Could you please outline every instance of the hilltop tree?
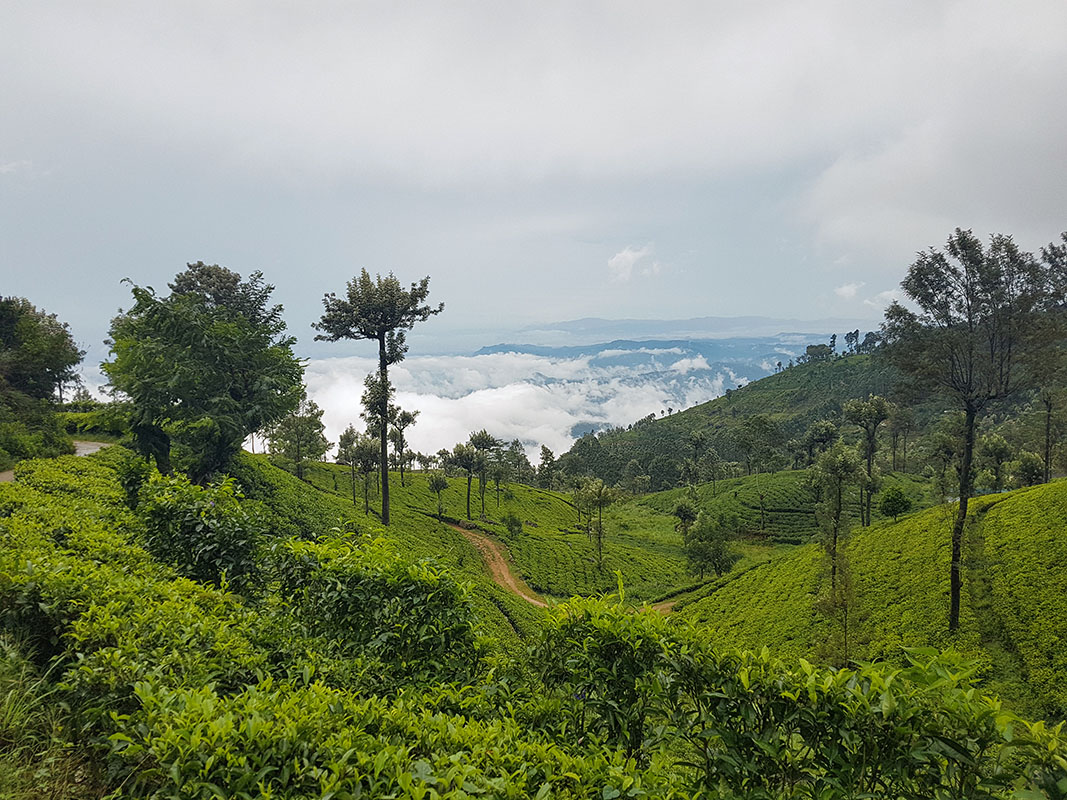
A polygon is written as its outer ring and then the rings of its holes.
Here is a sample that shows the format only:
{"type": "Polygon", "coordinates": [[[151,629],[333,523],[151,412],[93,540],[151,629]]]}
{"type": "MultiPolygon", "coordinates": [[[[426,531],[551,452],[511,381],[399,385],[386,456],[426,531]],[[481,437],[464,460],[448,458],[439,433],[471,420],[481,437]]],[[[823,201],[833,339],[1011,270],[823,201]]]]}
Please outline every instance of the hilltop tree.
{"type": "Polygon", "coordinates": [[[532,486],[536,479],[536,473],[527,456],[524,448],[520,439],[513,439],[503,453],[503,457],[509,469],[511,480],[532,486]]]}
{"type": "Polygon", "coordinates": [[[407,351],[406,334],[415,324],[443,311],[443,303],[434,308],[424,304],[428,295],[429,276],[405,290],[391,272],[385,279],[378,275],[373,280],[364,268],[359,277],[348,281],[346,296],[342,299],[331,293],[324,297],[325,312],[314,328],[322,332],[315,340],[337,341],[341,339],[374,340],[378,343],[379,359],[378,379],[382,388],[376,395],[376,412],[381,422],[379,426],[382,497],[382,524],[389,525],[388,439],[389,397],[391,387],[388,376],[388,367],[402,361],[407,351]]]}
{"type": "Polygon", "coordinates": [[[807,465],[814,463],[816,456],[831,447],[839,437],[838,427],[830,420],[817,420],[809,425],[805,432],[802,443],[807,455],[807,465]]]}
{"type": "Polygon", "coordinates": [[[437,496],[437,513],[439,521],[442,519],[443,513],[442,494],[448,487],[448,482],[444,475],[435,473],[430,476],[428,483],[428,488],[437,496]]]}
{"type": "Polygon", "coordinates": [[[138,451],[154,458],[161,473],[171,473],[171,441],[182,446],[188,457],[188,474],[198,484],[225,468],[249,435],[272,426],[296,408],[302,392],[303,363],[291,352],[295,339],[286,335],[281,305],[268,305],[273,286],[264,283],[261,272],[253,272],[247,280],[223,267],[198,262],[176,276],[170,296],[158,297],[153,289],[131,285],[135,306],[112,319],[109,343],[112,360],[101,365],[114,393],[130,399],[130,424],[138,451]]]}
{"type": "Polygon", "coordinates": [[[866,400],[854,399],[844,402],[843,413],[846,420],[860,427],[864,434],[864,454],[866,462],[866,485],[860,488],[863,496],[862,517],[861,523],[868,528],[871,523],[871,514],[872,498],[875,488],[874,460],[877,447],[877,433],[879,426],[890,417],[892,406],[882,396],[872,395],[866,400]]]}
{"type": "Polygon", "coordinates": [[[267,433],[272,460],[295,472],[297,478],[303,479],[306,466],[311,462],[321,460],[331,445],[324,435],[323,411],[305,395],[301,399],[297,408],[270,428],[267,433]]]}
{"type": "Polygon", "coordinates": [[[1063,278],[1045,269],[1033,256],[1020,250],[1009,236],[993,235],[987,248],[971,231],[956,229],[944,248],[920,252],[901,285],[906,295],[918,308],[918,314],[895,302],[887,309],[884,330],[890,360],[912,381],[949,399],[963,415],[962,451],[959,466],[959,505],[951,536],[949,631],[957,631],[960,617],[962,540],[974,479],[973,464],[976,424],[991,402],[1010,396],[1028,381],[1027,368],[1041,361],[1058,337],[1049,338],[1041,323],[1043,314],[1064,303],[1063,278]]]}
{"type": "Polygon", "coordinates": [[[618,492],[606,485],[600,478],[587,478],[578,493],[582,496],[583,504],[586,507],[590,522],[590,527],[596,548],[598,569],[603,567],[603,547],[604,543],[603,510],[614,503],[618,498],[618,492]],[[593,511],[597,512],[594,523],[593,519],[593,511]]]}
{"type": "Polygon", "coordinates": [[[558,469],[556,459],[552,450],[545,445],[541,445],[540,460],[537,470],[537,487],[550,489],[554,486],[558,469]]]}

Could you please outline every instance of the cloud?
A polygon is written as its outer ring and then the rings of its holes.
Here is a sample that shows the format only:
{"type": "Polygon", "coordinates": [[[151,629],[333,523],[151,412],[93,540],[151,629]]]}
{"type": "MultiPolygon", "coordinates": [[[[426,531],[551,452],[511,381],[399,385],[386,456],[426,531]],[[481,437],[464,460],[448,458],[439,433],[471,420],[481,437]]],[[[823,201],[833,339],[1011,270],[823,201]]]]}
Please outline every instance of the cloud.
{"type": "MultiPolygon", "coordinates": [[[[558,453],[567,450],[573,441],[570,430],[580,422],[622,427],[669,406],[680,409],[721,396],[725,387],[746,381],[727,367],[713,368],[703,356],[681,359],[655,370],[646,361],[636,366],[591,363],[590,357],[553,358],[514,353],[480,355],[410,357],[389,372],[397,390],[396,401],[403,408],[421,412],[408,437],[414,450],[430,453],[466,440],[471,431],[484,428],[501,439],[522,441],[530,455],[535,457],[543,443],[558,453]]],[[[310,361],[304,374],[310,395],[323,409],[328,438],[334,441],[349,423],[362,428],[360,417],[363,379],[377,364],[369,358],[337,358],[310,361]]]]}
{"type": "Polygon", "coordinates": [[[900,290],[886,290],[863,300],[864,304],[878,309],[883,310],[893,302],[902,300],[902,296],[900,290]]]}
{"type": "Polygon", "coordinates": [[[28,160],[16,160],[18,161],[0,162],[0,175],[8,175],[31,170],[34,164],[28,160]]]}
{"type": "Polygon", "coordinates": [[[839,297],[846,299],[853,299],[857,294],[858,290],[865,285],[863,282],[856,282],[854,283],[847,283],[834,289],[834,293],[839,297]]]}
{"type": "Polygon", "coordinates": [[[620,282],[628,282],[632,277],[636,267],[642,276],[651,276],[659,273],[659,266],[657,262],[649,261],[654,252],[651,244],[640,248],[628,246],[608,259],[608,266],[614,280],[620,282]]]}

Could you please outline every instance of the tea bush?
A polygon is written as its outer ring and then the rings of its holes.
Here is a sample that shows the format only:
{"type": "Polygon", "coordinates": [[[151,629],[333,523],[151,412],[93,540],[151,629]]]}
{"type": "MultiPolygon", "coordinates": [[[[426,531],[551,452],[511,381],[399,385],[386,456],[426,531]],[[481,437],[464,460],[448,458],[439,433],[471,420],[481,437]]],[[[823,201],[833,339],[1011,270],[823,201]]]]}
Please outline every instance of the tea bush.
{"type": "Polygon", "coordinates": [[[257,581],[257,557],[266,524],[255,506],[243,503],[241,494],[231,477],[209,487],[196,486],[183,476],[166,477],[157,474],[151,477],[141,491],[140,515],[144,521],[146,547],[156,558],[173,565],[184,577],[217,585],[225,583],[239,593],[251,589],[257,581]]]}

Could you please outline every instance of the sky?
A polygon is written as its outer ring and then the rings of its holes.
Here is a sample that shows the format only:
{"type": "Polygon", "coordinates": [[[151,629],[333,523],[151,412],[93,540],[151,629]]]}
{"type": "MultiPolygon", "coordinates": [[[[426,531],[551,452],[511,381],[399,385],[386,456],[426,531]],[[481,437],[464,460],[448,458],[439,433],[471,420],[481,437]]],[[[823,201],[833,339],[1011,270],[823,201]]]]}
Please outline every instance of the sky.
{"type": "Polygon", "coordinates": [[[221,264],[245,275],[259,269],[275,287],[301,355],[310,359],[366,357],[371,345],[315,343],[312,330],[326,292],[338,292],[362,268],[412,281],[430,275],[431,298],[447,308],[411,336],[413,352],[459,353],[507,339],[524,326],[587,317],[657,319],[743,315],[878,320],[917,251],[943,243],[956,227],[1012,234],[1026,249],[1038,249],[1067,229],[1067,106],[1061,101],[1067,66],[1067,3],[1061,1],[751,0],[744,2],[264,2],[3,2],[0,62],[0,293],[24,296],[69,322],[91,365],[105,358],[107,321],[131,300],[124,278],[160,289],[191,260],[221,264]]]}

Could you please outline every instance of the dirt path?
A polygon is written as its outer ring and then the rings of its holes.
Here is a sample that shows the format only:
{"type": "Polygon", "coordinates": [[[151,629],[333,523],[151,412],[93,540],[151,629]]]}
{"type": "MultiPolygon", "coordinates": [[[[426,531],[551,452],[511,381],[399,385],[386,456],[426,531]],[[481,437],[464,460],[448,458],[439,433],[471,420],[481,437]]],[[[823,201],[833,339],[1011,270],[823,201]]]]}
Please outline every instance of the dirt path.
{"type": "Polygon", "coordinates": [[[658,613],[666,615],[671,613],[675,604],[680,598],[674,598],[652,605],[651,608],[658,613]]]}
{"type": "Polygon", "coordinates": [[[513,573],[503,547],[492,539],[479,531],[466,529],[450,523],[445,523],[459,532],[473,545],[477,548],[495,583],[510,592],[520,597],[535,606],[547,608],[548,604],[513,573]]]}
{"type": "MultiPolygon", "coordinates": [[[[96,452],[110,445],[109,443],[88,441],[75,441],[75,455],[80,456],[85,456],[96,452]]],[[[10,482],[14,480],[14,470],[7,470],[0,473],[0,482],[10,482]]]]}

